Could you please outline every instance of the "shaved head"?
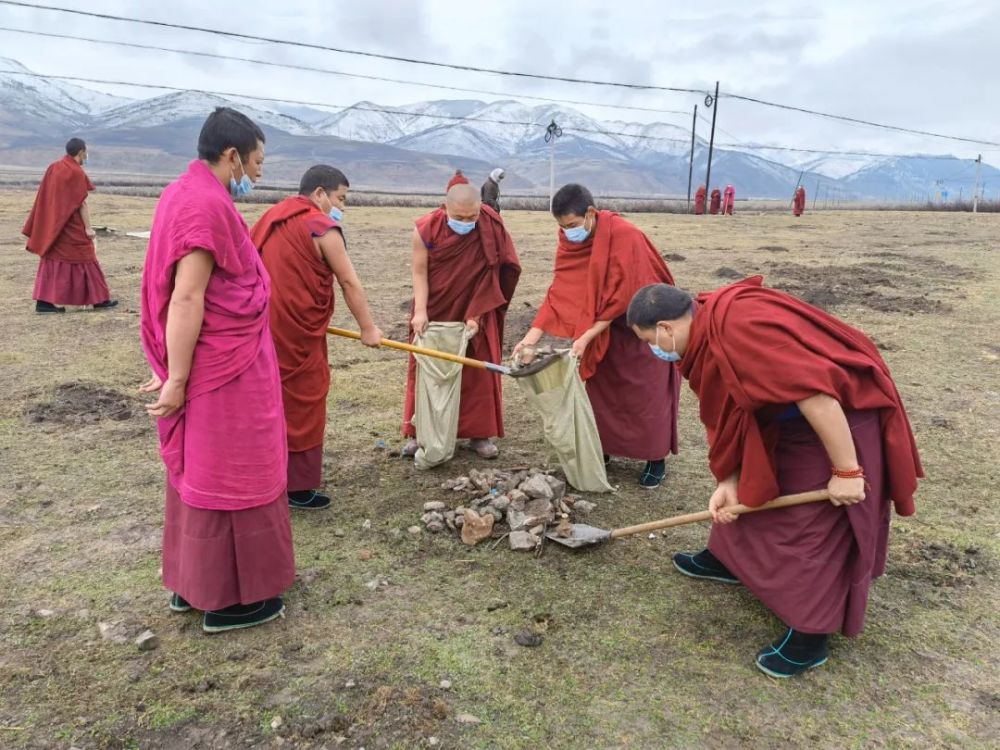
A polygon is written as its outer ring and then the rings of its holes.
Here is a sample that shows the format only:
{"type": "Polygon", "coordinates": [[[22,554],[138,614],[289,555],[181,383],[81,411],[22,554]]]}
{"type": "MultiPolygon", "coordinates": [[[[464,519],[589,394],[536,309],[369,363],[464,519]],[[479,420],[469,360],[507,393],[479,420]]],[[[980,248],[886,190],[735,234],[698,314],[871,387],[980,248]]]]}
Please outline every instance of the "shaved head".
{"type": "Polygon", "coordinates": [[[446,195],[446,204],[449,209],[453,208],[464,213],[468,209],[477,209],[480,202],[480,191],[470,184],[457,184],[450,188],[446,195]]]}

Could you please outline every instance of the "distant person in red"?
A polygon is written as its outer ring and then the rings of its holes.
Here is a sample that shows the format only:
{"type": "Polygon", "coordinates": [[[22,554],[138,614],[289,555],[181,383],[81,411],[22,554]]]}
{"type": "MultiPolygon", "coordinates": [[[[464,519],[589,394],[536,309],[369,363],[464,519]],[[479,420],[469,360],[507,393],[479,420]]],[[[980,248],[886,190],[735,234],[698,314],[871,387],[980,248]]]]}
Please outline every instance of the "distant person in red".
{"type": "Polygon", "coordinates": [[[719,214],[721,206],[721,194],[718,188],[711,190],[710,201],[710,214],[715,215],[719,214]]]}
{"type": "MultiPolygon", "coordinates": [[[[472,334],[466,356],[484,361],[501,362],[506,312],[520,278],[521,268],[514,244],[499,215],[491,208],[481,204],[480,191],[466,182],[449,188],[445,205],[416,220],[412,243],[413,302],[410,335],[426,332],[429,322],[464,322],[472,334]]],[[[491,438],[504,436],[502,389],[499,375],[483,370],[463,367],[458,437],[470,440],[470,446],[482,459],[497,458],[498,448],[491,438]]],[[[416,455],[420,439],[412,422],[415,406],[416,359],[410,356],[404,410],[403,435],[408,439],[402,450],[403,457],[416,455]]]]}
{"type": "Polygon", "coordinates": [[[795,192],[793,200],[793,215],[797,217],[802,215],[806,207],[806,192],[804,187],[800,185],[795,192]]]}
{"type": "Polygon", "coordinates": [[[624,318],[630,299],[642,286],[654,283],[673,284],[673,277],[660,254],[643,232],[614,212],[596,209],[593,195],[583,185],[571,184],[562,187],[553,197],[552,212],[560,226],[553,279],[530,330],[514,350],[516,354],[535,346],[544,334],[573,339],[572,352],[579,360],[580,377],[585,381],[606,460],[616,456],[646,461],[638,482],[646,489],[658,488],[666,475],[666,455],[678,452],[677,413],[681,379],[674,365],[656,356],[631,333],[624,318]]]}
{"type": "Polygon", "coordinates": [[[734,209],[735,197],[735,189],[731,184],[726,186],[723,195],[723,199],[722,210],[724,215],[732,215],[734,209]]]}
{"type": "Polygon", "coordinates": [[[468,178],[463,173],[461,169],[457,169],[447,185],[446,192],[456,185],[463,184],[470,184],[468,178]]]}
{"type": "Polygon", "coordinates": [[[300,181],[299,195],[285,199],[264,213],[250,232],[271,279],[270,322],[281,375],[283,404],[288,436],[288,495],[291,508],[322,509],[330,507],[331,498],[318,490],[322,482],[323,448],[330,377],[326,331],[335,307],[334,280],[340,286],[346,303],[360,328],[362,344],[377,348],[383,335],[374,322],[362,285],[348,256],[342,226],[344,210],[349,183],[344,173],[330,165],[310,166],[300,181]]]}
{"type": "Polygon", "coordinates": [[[695,215],[703,215],[705,211],[706,195],[706,187],[702,185],[697,188],[695,195],[695,200],[694,211],[695,215]]]}
{"type": "Polygon", "coordinates": [[[33,293],[37,313],[65,313],[65,308],[59,305],[92,305],[94,309],[109,309],[118,305],[117,300],[111,299],[108,286],[97,259],[94,241],[96,234],[92,227],[87,200],[89,192],[95,189],[83,168],[87,160],[87,146],[80,138],[71,138],[66,145],[66,156],[49,166],[42,180],[32,209],[21,231],[27,238],[26,249],[40,257],[33,293]]]}
{"type": "Polygon", "coordinates": [[[829,634],[839,632],[853,638],[863,627],[871,582],[885,571],[891,507],[902,517],[915,513],[913,497],[923,472],[908,418],[891,375],[874,344],[859,330],[787,294],[763,287],[760,276],[693,298],[685,292],[663,284],[642,288],[629,305],[628,320],[638,338],[678,359],[678,367],[699,400],[700,417],[707,431],[709,465],[718,485],[708,504],[714,522],[706,550],[674,555],[677,570],[694,578],[744,585],[787,626],[787,631],[757,653],[756,666],[772,677],[789,677],[827,662],[829,634]],[[832,500],[737,517],[726,509],[738,503],[756,507],[781,495],[826,488],[832,500]]]}

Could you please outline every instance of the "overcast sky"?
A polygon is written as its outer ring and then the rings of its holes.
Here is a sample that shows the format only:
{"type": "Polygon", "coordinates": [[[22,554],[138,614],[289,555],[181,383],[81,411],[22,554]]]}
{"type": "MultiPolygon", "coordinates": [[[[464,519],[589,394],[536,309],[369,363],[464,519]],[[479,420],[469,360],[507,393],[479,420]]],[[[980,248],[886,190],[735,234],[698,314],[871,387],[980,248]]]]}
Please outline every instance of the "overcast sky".
{"type": "MultiPolygon", "coordinates": [[[[361,50],[487,67],[646,84],[710,89],[720,79],[722,90],[819,110],[922,129],[1000,142],[1000,98],[995,81],[1000,64],[1000,2],[976,0],[881,2],[874,0],[719,0],[701,5],[663,0],[605,0],[466,2],[438,0],[259,0],[173,0],[167,4],[118,0],[51,0],[54,5],[361,50]]],[[[394,106],[434,98],[504,98],[263,67],[251,64],[0,33],[0,55],[16,59],[39,73],[85,76],[345,104],[363,99],[394,106]]],[[[467,73],[286,46],[241,42],[213,36],[0,5],[0,25],[168,46],[501,92],[515,99],[519,94],[688,111],[703,95],[642,92],[467,73]]],[[[952,154],[1000,160],[1000,149],[890,133],[723,99],[719,109],[719,139],[790,146],[952,154]]],[[[590,107],[576,107],[597,119],[663,120],[690,128],[690,116],[590,107]]],[[[115,92],[145,98],[156,92],[134,90],[115,92]]]]}

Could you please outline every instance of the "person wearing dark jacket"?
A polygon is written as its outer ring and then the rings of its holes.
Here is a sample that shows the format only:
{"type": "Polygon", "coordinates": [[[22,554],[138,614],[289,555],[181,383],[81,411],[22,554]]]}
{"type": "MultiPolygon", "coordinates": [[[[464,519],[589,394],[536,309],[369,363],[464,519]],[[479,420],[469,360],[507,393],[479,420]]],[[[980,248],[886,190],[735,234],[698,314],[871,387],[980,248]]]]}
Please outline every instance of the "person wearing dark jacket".
{"type": "Polygon", "coordinates": [[[504,178],[505,174],[504,170],[500,168],[496,168],[490,174],[488,178],[481,187],[481,200],[483,204],[489,206],[499,213],[501,209],[499,200],[500,190],[499,184],[504,178]]]}

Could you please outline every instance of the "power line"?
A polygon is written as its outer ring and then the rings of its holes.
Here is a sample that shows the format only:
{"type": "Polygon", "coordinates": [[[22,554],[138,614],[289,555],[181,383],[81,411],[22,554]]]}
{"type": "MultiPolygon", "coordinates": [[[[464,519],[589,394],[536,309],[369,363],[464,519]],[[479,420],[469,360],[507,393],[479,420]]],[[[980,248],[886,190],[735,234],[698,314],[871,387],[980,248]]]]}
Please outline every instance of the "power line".
{"type": "Polygon", "coordinates": [[[687,112],[665,109],[543,97],[539,96],[460,87],[387,77],[354,73],[313,66],[275,62],[266,60],[192,50],[113,40],[100,39],[71,34],[64,34],[31,30],[0,26],[0,31],[43,37],[110,45],[114,46],[195,56],[215,59],[250,63],[259,65],[368,80],[418,86],[467,93],[482,94],[563,104],[641,111],[662,114],[687,115],[687,112]]]}
{"type": "MultiPolygon", "coordinates": [[[[679,93],[704,93],[702,89],[663,86],[565,77],[519,71],[513,71],[456,64],[363,51],[213,29],[161,21],[35,4],[13,0],[0,0],[0,4],[100,19],[147,25],[202,33],[254,42],[262,42],[406,63],[471,72],[539,80],[546,80],[578,84],[606,86],[643,91],[661,91],[679,93]]],[[[960,142],[994,146],[1000,146],[1000,142],[969,138],[892,125],[789,105],[723,91],[722,96],[765,106],[782,109],[875,128],[960,142]]]]}
{"type": "Polygon", "coordinates": [[[123,16],[8,0],[0,0],[0,4],[101,19],[140,24],[187,31],[191,31],[255,42],[263,42],[391,61],[464,71],[530,79],[555,81],[567,83],[608,86],[636,90],[704,94],[702,89],[662,86],[575,78],[518,71],[495,69],[383,54],[366,51],[326,46],[312,43],[273,38],[154,20],[123,16]]]}
{"type": "Polygon", "coordinates": [[[996,146],[1000,146],[1000,142],[996,142],[938,133],[900,126],[890,125],[847,116],[832,114],[800,107],[778,103],[732,93],[722,92],[720,96],[785,110],[798,112],[875,128],[968,143],[996,146]]]}

